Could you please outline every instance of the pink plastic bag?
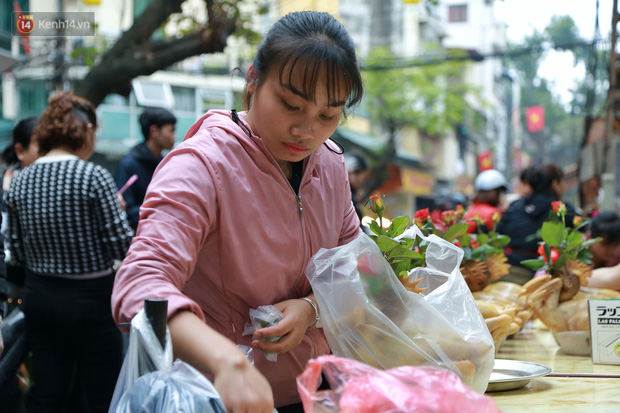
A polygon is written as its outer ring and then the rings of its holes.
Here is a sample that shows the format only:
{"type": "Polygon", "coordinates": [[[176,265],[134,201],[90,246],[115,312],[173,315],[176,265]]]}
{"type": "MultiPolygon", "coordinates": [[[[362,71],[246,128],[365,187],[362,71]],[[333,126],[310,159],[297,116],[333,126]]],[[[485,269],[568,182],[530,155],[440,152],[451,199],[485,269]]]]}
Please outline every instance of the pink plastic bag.
{"type": "Polygon", "coordinates": [[[467,413],[502,413],[492,398],[478,393],[464,384],[457,374],[449,370],[430,366],[403,366],[384,370],[380,370],[354,360],[332,356],[322,356],[308,362],[304,371],[297,379],[298,390],[306,413],[354,413],[428,413],[435,412],[448,413],[452,412],[467,413]],[[332,390],[317,391],[321,378],[321,371],[326,376],[332,390]]]}

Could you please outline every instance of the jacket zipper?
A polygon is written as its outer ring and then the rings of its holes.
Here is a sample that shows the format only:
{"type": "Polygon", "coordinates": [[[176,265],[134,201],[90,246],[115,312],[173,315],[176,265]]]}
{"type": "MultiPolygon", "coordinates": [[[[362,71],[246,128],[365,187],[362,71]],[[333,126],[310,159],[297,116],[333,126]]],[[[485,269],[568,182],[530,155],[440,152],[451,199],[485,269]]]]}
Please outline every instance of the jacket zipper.
{"type": "MultiPolygon", "coordinates": [[[[307,257],[307,247],[305,231],[303,220],[303,207],[301,197],[293,189],[288,179],[271,154],[269,152],[259,140],[256,142],[263,147],[264,152],[268,154],[274,166],[279,170],[282,177],[284,178],[293,194],[295,195],[299,212],[300,221],[302,233],[303,260],[301,269],[291,291],[293,292],[299,280],[304,273],[306,257],[307,257]]],[[[298,192],[300,192],[304,182],[304,180],[309,170],[312,158],[317,155],[311,154],[306,164],[306,168],[303,172],[298,192]]]]}

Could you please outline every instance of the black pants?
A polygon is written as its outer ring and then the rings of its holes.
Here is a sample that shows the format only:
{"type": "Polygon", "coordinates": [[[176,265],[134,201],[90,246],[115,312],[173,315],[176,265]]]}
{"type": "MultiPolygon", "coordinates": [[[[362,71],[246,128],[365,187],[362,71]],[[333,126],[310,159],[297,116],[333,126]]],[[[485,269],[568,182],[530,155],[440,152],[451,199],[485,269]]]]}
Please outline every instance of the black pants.
{"type": "Polygon", "coordinates": [[[26,277],[23,304],[27,328],[26,333],[32,354],[34,389],[34,412],[63,412],[73,382],[84,393],[90,412],[107,412],[123,359],[121,334],[112,318],[110,300],[114,278],[112,275],[91,280],[74,280],[38,275],[28,272],[26,277]]]}

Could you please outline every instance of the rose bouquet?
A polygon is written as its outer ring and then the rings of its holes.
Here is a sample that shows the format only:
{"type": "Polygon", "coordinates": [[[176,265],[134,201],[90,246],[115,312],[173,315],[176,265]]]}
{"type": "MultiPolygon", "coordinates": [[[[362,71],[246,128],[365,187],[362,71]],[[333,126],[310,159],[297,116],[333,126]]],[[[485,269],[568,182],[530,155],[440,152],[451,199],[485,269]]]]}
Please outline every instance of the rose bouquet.
{"type": "MultiPolygon", "coordinates": [[[[370,228],[373,233],[369,236],[376,242],[379,248],[401,282],[409,291],[420,292],[424,290],[416,287],[420,280],[407,280],[407,274],[411,269],[426,266],[425,255],[428,242],[419,238],[399,237],[411,224],[410,218],[406,216],[395,217],[388,228],[384,229],[382,225],[384,206],[383,200],[379,194],[373,194],[369,200],[371,209],[379,218],[379,224],[375,221],[371,221],[370,228]]],[[[452,242],[467,231],[467,224],[457,223],[448,227],[445,231],[435,228],[430,217],[429,209],[417,211],[414,217],[414,222],[421,230],[425,236],[434,234],[448,241],[452,242]]]]}
{"type": "Polygon", "coordinates": [[[573,227],[566,226],[566,205],[560,201],[554,201],[548,219],[544,222],[540,232],[542,242],[537,251],[539,255],[538,259],[524,260],[521,264],[535,271],[543,271],[553,277],[558,277],[562,279],[563,285],[560,295],[560,301],[570,300],[579,290],[580,286],[585,286],[592,270],[591,263],[592,254],[589,247],[600,240],[600,238],[586,240],[581,230],[586,226],[587,222],[577,215],[572,219],[573,227]]]}
{"type": "MultiPolygon", "coordinates": [[[[480,230],[483,226],[479,217],[474,218],[479,232],[472,234],[467,234],[469,224],[463,220],[465,209],[459,204],[454,210],[447,210],[442,212],[440,221],[433,222],[428,208],[416,211],[413,218],[413,222],[422,232],[426,236],[433,234],[453,243],[463,249],[464,255],[461,271],[471,291],[479,291],[491,282],[499,280],[502,276],[507,274],[509,269],[503,249],[510,241],[510,237],[496,232],[496,227],[500,217],[498,213],[493,219],[494,225],[491,231],[484,233],[480,230]]],[[[403,239],[395,240],[411,223],[408,217],[396,217],[386,231],[381,225],[384,209],[383,200],[380,195],[376,194],[370,197],[370,209],[378,215],[380,223],[372,222],[370,228],[375,235],[371,235],[398,276],[404,278],[408,270],[418,267],[425,266],[425,252],[428,243],[422,240],[403,239]]]]}

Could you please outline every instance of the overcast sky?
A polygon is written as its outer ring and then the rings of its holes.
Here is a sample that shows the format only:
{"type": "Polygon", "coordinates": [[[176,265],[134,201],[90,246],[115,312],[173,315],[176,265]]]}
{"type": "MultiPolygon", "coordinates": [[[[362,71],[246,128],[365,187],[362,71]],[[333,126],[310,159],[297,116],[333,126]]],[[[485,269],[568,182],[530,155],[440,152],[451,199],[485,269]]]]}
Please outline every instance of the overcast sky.
{"type": "MultiPolygon", "coordinates": [[[[509,40],[516,42],[520,41],[535,29],[542,31],[549,23],[553,15],[567,15],[571,16],[579,28],[581,36],[586,39],[593,39],[596,14],[596,0],[504,0],[496,2],[498,17],[504,19],[508,22],[508,34],[509,40]]],[[[573,86],[575,79],[583,77],[584,73],[584,67],[573,68],[572,56],[570,53],[550,52],[542,63],[538,74],[548,79],[554,84],[556,93],[560,94],[565,102],[569,99],[567,89],[573,86]]],[[[610,33],[613,0],[599,0],[599,25],[601,35],[606,38],[610,33]]]]}

